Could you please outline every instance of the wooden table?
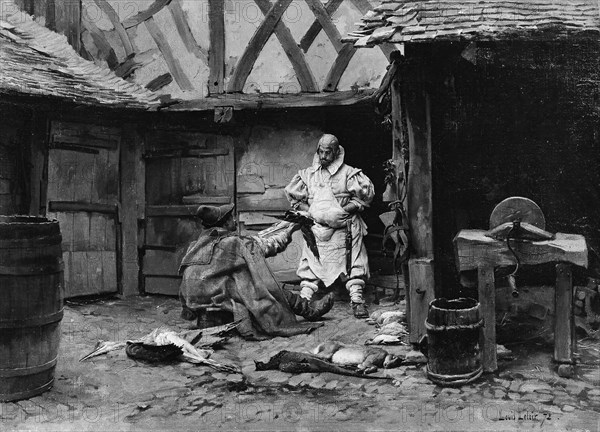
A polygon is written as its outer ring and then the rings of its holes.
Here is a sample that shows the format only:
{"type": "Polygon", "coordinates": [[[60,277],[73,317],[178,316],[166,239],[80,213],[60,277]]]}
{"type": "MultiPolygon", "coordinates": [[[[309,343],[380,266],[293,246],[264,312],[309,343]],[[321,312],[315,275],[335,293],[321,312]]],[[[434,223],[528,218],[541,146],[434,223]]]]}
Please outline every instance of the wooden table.
{"type": "MultiPolygon", "coordinates": [[[[532,242],[522,242],[511,240],[511,246],[518,256],[522,265],[533,265],[551,262],[556,262],[554,361],[561,363],[572,363],[574,345],[575,341],[572,308],[573,289],[572,284],[572,265],[588,268],[588,254],[585,238],[580,235],[557,233],[555,240],[532,242]]],[[[492,372],[497,371],[495,313],[495,291],[494,268],[499,267],[516,265],[515,258],[508,248],[505,241],[499,241],[485,236],[486,230],[461,230],[454,240],[457,266],[460,271],[477,270],[479,301],[484,323],[480,337],[480,348],[482,355],[482,364],[484,372],[492,372]]]]}

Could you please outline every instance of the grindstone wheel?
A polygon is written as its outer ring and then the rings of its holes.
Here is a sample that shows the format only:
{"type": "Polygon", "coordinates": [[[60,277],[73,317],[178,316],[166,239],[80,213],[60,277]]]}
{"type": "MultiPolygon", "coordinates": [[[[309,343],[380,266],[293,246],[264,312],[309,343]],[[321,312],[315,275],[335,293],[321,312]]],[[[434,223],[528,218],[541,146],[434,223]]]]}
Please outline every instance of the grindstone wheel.
{"type": "Polygon", "coordinates": [[[527,198],[521,197],[509,197],[498,204],[491,213],[489,223],[490,231],[504,223],[518,221],[528,223],[542,230],[545,230],[546,224],[545,218],[539,206],[533,201],[527,198]]]}

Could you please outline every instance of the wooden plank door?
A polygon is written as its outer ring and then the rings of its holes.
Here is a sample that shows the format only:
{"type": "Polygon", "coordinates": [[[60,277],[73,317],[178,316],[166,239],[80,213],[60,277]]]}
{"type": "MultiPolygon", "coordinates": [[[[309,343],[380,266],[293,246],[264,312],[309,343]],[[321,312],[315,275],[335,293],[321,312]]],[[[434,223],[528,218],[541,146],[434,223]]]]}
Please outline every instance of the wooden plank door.
{"type": "Polygon", "coordinates": [[[201,227],[194,217],[199,204],[221,205],[234,202],[235,180],[234,148],[232,137],[195,133],[169,132],[154,132],[146,137],[147,148],[144,154],[146,178],[146,225],[142,264],[143,286],[146,293],[177,295],[181,279],[178,273],[178,267],[189,243],[198,237],[201,227]]]}
{"type": "Polygon", "coordinates": [[[89,125],[81,123],[53,122],[51,128],[48,162],[47,216],[59,220],[63,243],[65,297],[71,297],[104,293],[117,292],[119,280],[118,252],[119,226],[118,220],[119,186],[119,157],[120,129],[89,125]]]}

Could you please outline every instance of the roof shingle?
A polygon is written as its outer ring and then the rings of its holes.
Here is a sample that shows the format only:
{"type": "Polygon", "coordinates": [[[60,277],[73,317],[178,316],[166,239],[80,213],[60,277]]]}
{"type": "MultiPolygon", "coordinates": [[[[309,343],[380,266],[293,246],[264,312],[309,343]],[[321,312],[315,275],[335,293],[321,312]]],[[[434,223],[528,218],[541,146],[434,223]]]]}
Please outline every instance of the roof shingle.
{"type": "Polygon", "coordinates": [[[377,45],[383,43],[422,42],[436,40],[455,40],[459,39],[472,40],[494,40],[524,38],[535,36],[553,38],[581,34],[590,34],[596,38],[600,37],[600,3],[596,0],[528,0],[524,1],[508,0],[431,0],[427,1],[383,0],[381,4],[370,11],[362,18],[357,30],[348,34],[343,40],[347,42],[353,42],[357,47],[377,45]]]}
{"type": "Polygon", "coordinates": [[[112,107],[142,109],[151,109],[159,105],[154,94],[142,87],[119,78],[112,72],[80,57],[68,43],[66,37],[56,33],[38,24],[27,14],[19,10],[12,0],[0,0],[0,94],[55,97],[79,104],[112,107]]]}

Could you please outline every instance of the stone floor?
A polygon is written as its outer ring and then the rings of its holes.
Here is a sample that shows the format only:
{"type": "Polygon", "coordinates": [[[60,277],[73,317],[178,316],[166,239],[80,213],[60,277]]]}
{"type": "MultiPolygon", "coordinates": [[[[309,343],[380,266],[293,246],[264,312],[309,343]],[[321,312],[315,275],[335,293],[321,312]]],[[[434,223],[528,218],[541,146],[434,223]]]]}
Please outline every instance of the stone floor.
{"type": "Polygon", "coordinates": [[[62,338],[55,384],[52,390],[29,400],[0,404],[0,430],[82,431],[185,430],[340,430],[348,431],[403,430],[459,430],[480,431],[517,430],[600,431],[600,343],[586,340],[579,344],[587,348],[581,355],[578,376],[570,380],[556,375],[551,359],[552,347],[529,344],[513,347],[516,359],[500,362],[498,373],[485,376],[476,383],[458,388],[442,388],[428,380],[421,365],[409,365],[386,371],[395,379],[375,380],[343,376],[326,373],[293,375],[277,371],[254,371],[254,360],[264,360],[281,349],[307,351],[323,341],[333,339],[348,343],[363,343],[373,332],[373,327],[354,319],[346,302],[338,302],[322,328],[312,334],[288,338],[277,338],[262,342],[247,342],[234,337],[223,350],[215,352],[213,359],[233,361],[242,367],[243,375],[229,375],[187,363],[151,366],[129,359],[123,349],[82,362],[77,359],[92,350],[98,339],[118,341],[143,335],[160,325],[167,325],[175,330],[190,329],[190,322],[181,321],[179,304],[176,299],[160,297],[143,297],[124,300],[111,299],[89,304],[72,304],[66,305],[62,328],[62,338]]]}

